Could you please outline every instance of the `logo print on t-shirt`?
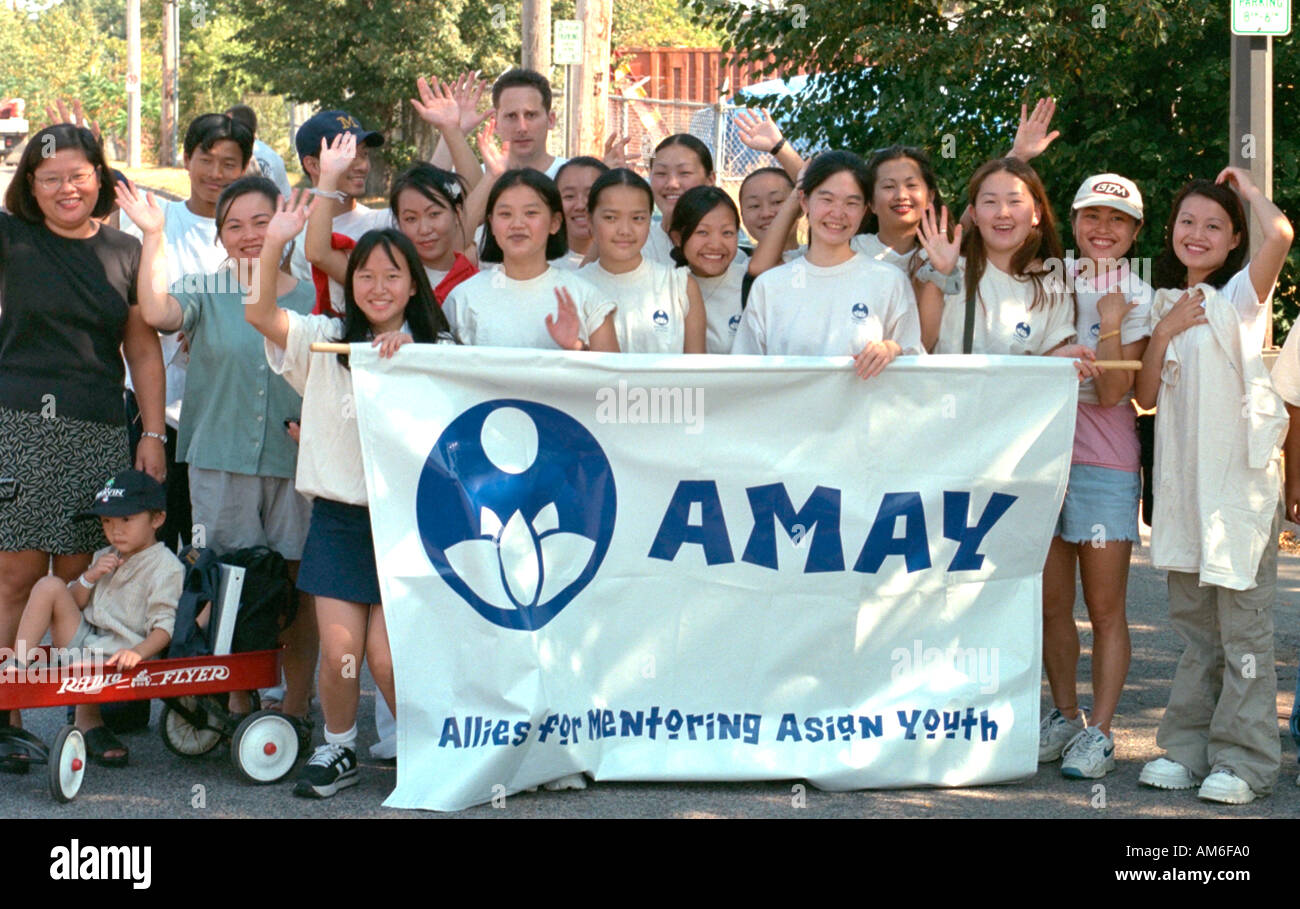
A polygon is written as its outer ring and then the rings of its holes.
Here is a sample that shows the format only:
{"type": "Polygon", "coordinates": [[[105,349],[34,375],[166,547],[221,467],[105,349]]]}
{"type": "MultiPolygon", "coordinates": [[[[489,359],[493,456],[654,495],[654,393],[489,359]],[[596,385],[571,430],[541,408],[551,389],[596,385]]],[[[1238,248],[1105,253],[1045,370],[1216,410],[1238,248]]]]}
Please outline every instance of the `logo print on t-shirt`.
{"type": "Polygon", "coordinates": [[[1028,339],[1031,333],[1031,326],[1026,322],[1019,322],[1015,328],[1015,333],[1018,338],[1023,341],[1028,339]]]}
{"type": "Polygon", "coordinates": [[[653,314],[652,319],[653,323],[657,329],[662,329],[667,327],[669,323],[669,315],[663,310],[656,310],[653,314]]]}
{"type": "Polygon", "coordinates": [[[867,319],[869,312],[866,304],[860,302],[853,305],[851,312],[853,320],[857,322],[862,322],[867,319]]]}
{"type": "Polygon", "coordinates": [[[737,331],[741,321],[741,314],[736,314],[729,319],[727,324],[729,330],[733,333],[737,331]]]}
{"type": "Polygon", "coordinates": [[[1090,328],[1090,333],[1093,338],[1097,338],[1100,332],[1099,331],[1100,327],[1099,323],[1094,323],[1090,328]]]}
{"type": "Polygon", "coordinates": [[[611,466],[601,447],[587,429],[562,411],[535,402],[502,399],[481,403],[459,414],[440,435],[423,467],[416,495],[417,522],[426,554],[446,584],[486,620],[505,628],[534,631],[546,625],[592,581],[609,547],[615,523],[616,491],[611,466]]]}

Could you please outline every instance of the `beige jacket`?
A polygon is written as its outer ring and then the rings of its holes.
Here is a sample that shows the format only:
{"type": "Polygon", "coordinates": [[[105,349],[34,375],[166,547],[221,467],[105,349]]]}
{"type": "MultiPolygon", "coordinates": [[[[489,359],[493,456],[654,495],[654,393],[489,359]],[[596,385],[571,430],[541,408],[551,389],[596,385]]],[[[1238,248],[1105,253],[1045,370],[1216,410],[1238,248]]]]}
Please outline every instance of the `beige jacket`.
{"type": "MultiPolygon", "coordinates": [[[[1280,445],[1289,424],[1284,402],[1274,389],[1257,346],[1246,339],[1241,318],[1229,294],[1202,283],[1208,325],[1192,327],[1170,342],[1162,368],[1157,410],[1151,555],[1155,568],[1198,573],[1202,584],[1241,590],[1253,589],[1261,555],[1271,542],[1268,535],[1280,492],[1280,445]]],[[[1183,291],[1166,289],[1156,292],[1152,310],[1153,324],[1168,313],[1183,291]]],[[[1244,270],[1238,279],[1249,280],[1244,270]]]]}

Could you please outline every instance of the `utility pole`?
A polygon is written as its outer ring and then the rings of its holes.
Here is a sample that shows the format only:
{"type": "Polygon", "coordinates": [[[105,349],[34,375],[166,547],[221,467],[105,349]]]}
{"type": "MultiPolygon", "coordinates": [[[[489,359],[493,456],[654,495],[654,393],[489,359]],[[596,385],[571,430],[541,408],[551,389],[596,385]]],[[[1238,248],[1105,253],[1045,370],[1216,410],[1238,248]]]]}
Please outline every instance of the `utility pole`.
{"type": "Polygon", "coordinates": [[[608,106],[612,24],[612,0],[577,0],[576,13],[583,26],[583,61],[577,68],[573,97],[574,101],[569,126],[570,146],[574,154],[587,154],[600,157],[605,137],[608,106]]]}
{"type": "Polygon", "coordinates": [[[522,67],[536,71],[549,78],[549,73],[551,66],[551,15],[550,0],[523,0],[521,13],[522,51],[522,67]]]}
{"type": "Polygon", "coordinates": [[[126,89],[128,100],[128,168],[140,168],[142,164],[141,139],[141,101],[140,84],[141,62],[140,13],[140,0],[126,0],[126,20],[128,51],[128,70],[126,76],[126,89]]]}
{"type": "Polygon", "coordinates": [[[177,62],[176,45],[176,0],[164,0],[163,7],[162,91],[159,154],[159,165],[169,167],[176,165],[176,151],[174,143],[177,91],[176,68],[177,62]]]}
{"type": "MultiPolygon", "coordinates": [[[[1231,165],[1248,170],[1252,180],[1267,198],[1273,198],[1273,59],[1272,36],[1284,36],[1290,32],[1290,0],[1273,0],[1266,4],[1234,0],[1231,15],[1229,158],[1231,165]]],[[[1265,348],[1272,347],[1272,302],[1270,297],[1270,309],[1266,323],[1265,348]]],[[[1257,231],[1253,231],[1249,254],[1253,258],[1258,246],[1257,231]]],[[[1247,206],[1247,225],[1253,221],[1253,215],[1247,206]]]]}

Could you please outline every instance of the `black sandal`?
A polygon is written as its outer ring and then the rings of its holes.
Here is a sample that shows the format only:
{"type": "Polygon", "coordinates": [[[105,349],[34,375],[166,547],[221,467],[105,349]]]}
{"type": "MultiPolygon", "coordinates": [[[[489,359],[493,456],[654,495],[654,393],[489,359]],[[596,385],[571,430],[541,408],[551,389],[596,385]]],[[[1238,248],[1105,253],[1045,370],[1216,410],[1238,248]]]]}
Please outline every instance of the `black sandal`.
{"type": "Polygon", "coordinates": [[[104,725],[99,725],[83,732],[87,753],[96,764],[107,767],[125,767],[129,759],[129,751],[116,735],[104,725]],[[122,755],[111,757],[107,756],[109,751],[121,751],[122,755]]]}

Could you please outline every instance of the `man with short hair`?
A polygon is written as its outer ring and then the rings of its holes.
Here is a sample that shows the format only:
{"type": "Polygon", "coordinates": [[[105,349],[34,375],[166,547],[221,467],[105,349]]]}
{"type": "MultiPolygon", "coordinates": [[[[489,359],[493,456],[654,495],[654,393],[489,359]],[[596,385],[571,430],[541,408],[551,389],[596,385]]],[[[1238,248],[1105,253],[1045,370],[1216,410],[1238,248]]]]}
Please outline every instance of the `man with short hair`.
{"type": "MultiPolygon", "coordinates": [[[[357,200],[365,194],[366,179],[370,170],[369,150],[383,145],[385,139],[381,133],[364,129],[356,118],[343,110],[327,110],[316,114],[299,127],[295,140],[295,146],[303,169],[311,181],[314,192],[319,195],[314,204],[334,206],[333,233],[345,235],[354,241],[370,230],[396,227],[389,208],[370,209],[357,200]],[[322,142],[329,143],[344,132],[353,134],[357,137],[356,157],[340,182],[337,190],[318,190],[321,177],[319,159],[322,142]]],[[[305,252],[306,227],[296,240],[290,260],[291,272],[301,280],[312,281],[312,269],[305,252]]],[[[342,284],[329,277],[329,293],[330,305],[336,315],[342,316],[345,307],[342,284]]]]}
{"type": "MultiPolygon", "coordinates": [[[[190,197],[185,200],[159,200],[165,216],[164,251],[169,287],[185,275],[211,275],[217,273],[228,256],[218,241],[215,218],[217,201],[222,191],[245,173],[253,152],[254,136],[248,129],[225,114],[209,113],[196,117],[187,127],[183,144],[183,162],[190,179],[190,197]]],[[[158,535],[171,548],[176,548],[178,538],[187,546],[191,537],[191,515],[187,472],[176,467],[175,450],[187,360],[179,333],[160,336],[166,369],[166,397],[168,496],[167,519],[158,535]]],[[[123,211],[119,227],[125,232],[142,239],[140,230],[123,211]]],[[[128,372],[127,385],[132,388],[128,372]]]]}
{"type": "Polygon", "coordinates": [[[552,108],[552,95],[550,83],[542,74],[528,69],[516,68],[508,71],[498,78],[493,86],[492,96],[495,113],[495,132],[499,138],[509,143],[507,161],[508,169],[531,168],[542,172],[552,179],[567,159],[550,155],[547,150],[548,132],[555,127],[556,115],[552,108]]]}
{"type": "Polygon", "coordinates": [[[237,122],[242,124],[254,135],[253,158],[259,172],[276,184],[282,196],[287,197],[292,193],[285,164],[281,156],[269,145],[257,137],[257,115],[249,105],[239,104],[228,109],[227,115],[237,122]]]}

